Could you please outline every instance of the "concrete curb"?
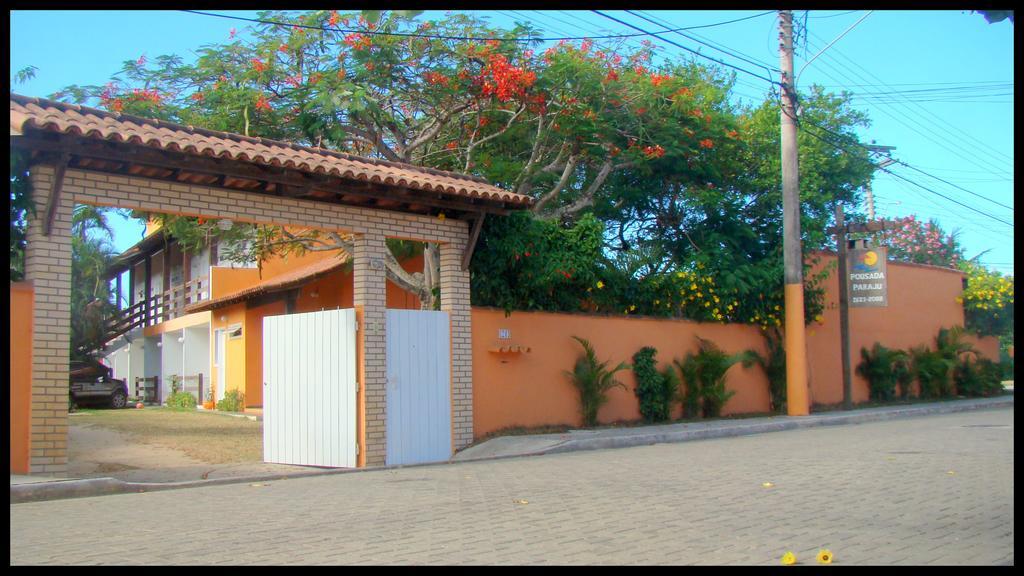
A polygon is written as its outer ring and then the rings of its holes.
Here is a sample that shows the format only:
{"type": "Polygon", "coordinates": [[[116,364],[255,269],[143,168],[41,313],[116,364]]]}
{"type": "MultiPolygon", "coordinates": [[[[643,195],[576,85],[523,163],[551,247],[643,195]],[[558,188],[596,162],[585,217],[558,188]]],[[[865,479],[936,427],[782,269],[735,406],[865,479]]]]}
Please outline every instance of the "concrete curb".
{"type": "Polygon", "coordinates": [[[1013,394],[994,398],[946,402],[924,405],[895,408],[872,408],[852,412],[830,413],[800,417],[777,417],[758,422],[730,421],[668,425],[657,427],[658,432],[644,432],[644,428],[622,429],[611,431],[582,431],[558,436],[566,439],[553,446],[521,453],[453,459],[446,462],[391,467],[379,466],[356,469],[321,469],[284,474],[267,474],[170,483],[149,483],[127,482],[111,478],[73,479],[24,483],[11,485],[10,504],[50,500],[157,491],[220,485],[276,481],[286,479],[387,469],[494,460],[589,450],[606,449],[749,435],[829,425],[841,425],[890,420],[900,418],[988,409],[1014,407],[1013,394]]]}
{"type": "Polygon", "coordinates": [[[709,427],[698,425],[694,428],[668,432],[589,438],[571,439],[562,444],[543,451],[537,454],[550,454],[576,451],[627,447],[747,435],[831,425],[855,424],[909,417],[1008,407],[1014,407],[1013,395],[1006,397],[954,403],[944,402],[931,405],[900,408],[869,409],[860,413],[849,413],[814,415],[803,417],[779,417],[786,419],[775,422],[761,422],[750,424],[738,422],[735,426],[709,427]]]}

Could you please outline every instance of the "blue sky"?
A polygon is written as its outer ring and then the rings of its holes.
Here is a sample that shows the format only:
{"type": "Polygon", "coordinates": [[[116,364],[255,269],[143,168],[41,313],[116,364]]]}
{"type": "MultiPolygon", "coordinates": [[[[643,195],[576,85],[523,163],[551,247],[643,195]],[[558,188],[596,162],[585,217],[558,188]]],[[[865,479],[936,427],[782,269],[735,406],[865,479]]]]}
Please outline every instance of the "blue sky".
{"type": "MultiPolygon", "coordinates": [[[[990,25],[981,15],[959,10],[933,11],[812,11],[807,14],[807,43],[798,44],[795,68],[802,71],[797,83],[802,89],[812,83],[856,93],[856,107],[868,113],[873,126],[859,131],[863,141],[896,147],[894,157],[910,166],[890,165],[892,171],[933,191],[929,191],[879,171],[874,182],[877,218],[916,214],[919,219],[935,218],[947,230],[958,230],[969,257],[987,251],[981,260],[1004,273],[1013,273],[1013,227],[997,220],[1013,223],[1013,24],[1008,21],[990,25]]],[[[127,60],[175,53],[189,62],[200,45],[226,41],[232,27],[244,38],[247,23],[174,11],[11,11],[11,74],[29,65],[37,66],[36,79],[12,87],[17,93],[45,97],[70,84],[104,84],[127,60]]],[[[709,25],[756,15],[743,21],[686,31],[692,38],[667,33],[667,39],[748,70],[765,74],[756,63],[778,68],[777,18],[763,11],[638,11],[606,10],[606,14],[650,31],[664,30],[635,14],[678,28],[709,25]],[[747,61],[713,50],[707,44],[727,49],[747,61]]],[[[542,29],[545,36],[590,36],[632,33],[636,30],[588,11],[475,10],[498,26],[525,20],[542,29]]],[[[737,97],[759,102],[769,85],[742,72],[738,74],[737,97]]],[[[115,246],[122,250],[139,240],[142,228],[136,222],[118,222],[115,246]]],[[[667,54],[688,53],[665,42],[653,39],[667,54]]],[[[217,11],[221,14],[255,17],[255,11],[217,11]]],[[[420,18],[443,17],[444,12],[429,12],[420,18]]],[[[796,20],[804,22],[804,11],[796,11],[796,20]]]]}

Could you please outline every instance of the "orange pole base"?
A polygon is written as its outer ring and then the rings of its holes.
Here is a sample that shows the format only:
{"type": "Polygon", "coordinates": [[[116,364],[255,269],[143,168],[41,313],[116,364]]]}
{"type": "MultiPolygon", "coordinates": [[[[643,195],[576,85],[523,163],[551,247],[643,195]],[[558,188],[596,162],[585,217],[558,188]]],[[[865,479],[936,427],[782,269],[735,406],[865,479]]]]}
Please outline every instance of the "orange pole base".
{"type": "Polygon", "coordinates": [[[809,414],[804,309],[804,297],[802,284],[786,284],[785,289],[785,340],[787,383],[787,415],[792,416],[805,416],[809,414]]]}

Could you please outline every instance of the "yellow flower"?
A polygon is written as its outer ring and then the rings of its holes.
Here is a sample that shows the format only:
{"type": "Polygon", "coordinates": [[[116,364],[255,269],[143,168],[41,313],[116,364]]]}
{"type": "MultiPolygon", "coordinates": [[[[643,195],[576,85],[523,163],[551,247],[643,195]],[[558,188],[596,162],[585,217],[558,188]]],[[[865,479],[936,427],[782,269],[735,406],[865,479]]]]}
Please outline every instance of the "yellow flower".
{"type": "Polygon", "coordinates": [[[631,305],[629,309],[631,311],[635,311],[636,307],[635,305],[631,305]]]}
{"type": "Polygon", "coordinates": [[[780,306],[779,305],[775,305],[774,310],[778,311],[780,310],[780,306]]]}
{"type": "Polygon", "coordinates": [[[787,551],[782,557],[781,562],[784,565],[791,565],[795,564],[797,560],[795,555],[791,551],[787,551]]]}
{"type": "Polygon", "coordinates": [[[696,295],[697,297],[701,297],[703,296],[702,292],[697,292],[696,295]]]}
{"type": "Polygon", "coordinates": [[[437,217],[438,219],[443,221],[446,217],[444,213],[442,212],[440,212],[437,217]]]}
{"type": "Polygon", "coordinates": [[[691,290],[695,290],[697,289],[697,285],[694,283],[695,284],[691,284],[690,288],[691,290]]]}
{"type": "Polygon", "coordinates": [[[716,296],[715,295],[714,300],[717,304],[719,302],[719,298],[720,297],[716,296]]]}
{"type": "Polygon", "coordinates": [[[820,564],[831,564],[833,559],[833,554],[828,549],[820,550],[817,556],[817,562],[820,564]]]}
{"type": "Polygon", "coordinates": [[[710,307],[711,305],[711,303],[709,302],[705,302],[705,307],[710,307]]]}
{"type": "Polygon", "coordinates": [[[655,300],[654,303],[656,305],[660,304],[660,300],[655,300]]]}
{"type": "Polygon", "coordinates": [[[599,280],[596,285],[597,288],[599,289],[603,289],[604,285],[603,281],[601,281],[599,280]]]}

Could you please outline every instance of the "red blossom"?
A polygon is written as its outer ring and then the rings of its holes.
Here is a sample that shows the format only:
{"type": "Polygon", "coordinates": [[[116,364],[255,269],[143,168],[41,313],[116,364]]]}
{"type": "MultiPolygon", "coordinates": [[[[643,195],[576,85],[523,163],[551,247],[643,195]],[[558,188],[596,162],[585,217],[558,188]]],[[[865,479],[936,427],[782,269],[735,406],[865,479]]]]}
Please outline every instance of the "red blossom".
{"type": "Polygon", "coordinates": [[[191,99],[198,102],[202,102],[203,101],[205,97],[203,93],[201,92],[196,92],[191,95],[191,99]]]}
{"type": "Polygon", "coordinates": [[[458,146],[457,142],[455,141],[451,141],[446,144],[446,149],[451,150],[455,150],[458,146]]]}
{"type": "Polygon", "coordinates": [[[279,51],[283,53],[287,53],[289,49],[288,45],[286,44],[281,44],[278,49],[279,51]]]}
{"type": "Polygon", "coordinates": [[[253,58],[251,61],[253,68],[257,73],[261,73],[267,69],[267,65],[257,58],[253,58]]]}
{"type": "Polygon", "coordinates": [[[260,94],[255,105],[256,110],[264,110],[269,111],[272,109],[270,105],[265,96],[261,95],[260,94]]]}
{"type": "Polygon", "coordinates": [[[339,21],[339,16],[337,11],[332,10],[330,17],[328,20],[328,25],[332,27],[336,26],[339,21]]]}
{"type": "Polygon", "coordinates": [[[229,38],[232,39],[234,38],[236,34],[236,30],[235,28],[231,28],[229,32],[229,38]]]}
{"type": "Polygon", "coordinates": [[[136,65],[141,67],[145,65],[147,60],[145,54],[142,54],[136,62],[136,65]]]}
{"type": "Polygon", "coordinates": [[[714,147],[714,142],[710,139],[704,139],[699,142],[699,146],[703,148],[707,148],[710,149],[714,147]]]}

